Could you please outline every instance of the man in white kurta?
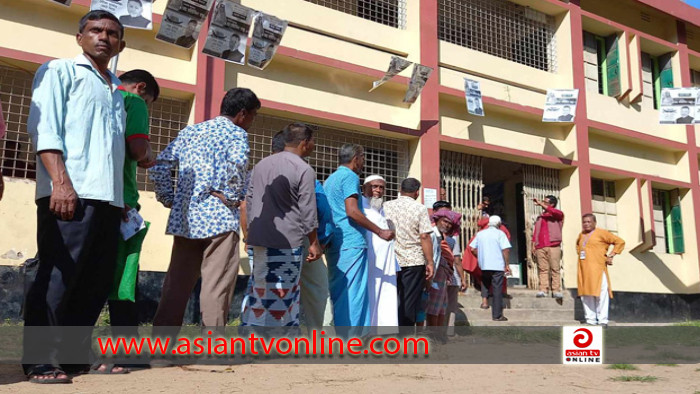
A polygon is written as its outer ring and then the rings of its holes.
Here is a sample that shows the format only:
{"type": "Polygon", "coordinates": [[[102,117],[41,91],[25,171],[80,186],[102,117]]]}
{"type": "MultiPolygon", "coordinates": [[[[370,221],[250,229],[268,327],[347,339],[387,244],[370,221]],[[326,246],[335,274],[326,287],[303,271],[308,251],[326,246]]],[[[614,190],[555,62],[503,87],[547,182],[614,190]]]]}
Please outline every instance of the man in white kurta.
{"type": "MultiPolygon", "coordinates": [[[[365,232],[368,250],[368,278],[371,326],[385,326],[398,327],[398,303],[396,279],[396,274],[398,266],[394,252],[394,241],[386,241],[371,232],[365,232]]],[[[390,229],[390,225],[385,217],[382,206],[386,183],[382,176],[373,175],[366,178],[363,187],[363,195],[362,200],[364,215],[381,229],[390,229]]]]}

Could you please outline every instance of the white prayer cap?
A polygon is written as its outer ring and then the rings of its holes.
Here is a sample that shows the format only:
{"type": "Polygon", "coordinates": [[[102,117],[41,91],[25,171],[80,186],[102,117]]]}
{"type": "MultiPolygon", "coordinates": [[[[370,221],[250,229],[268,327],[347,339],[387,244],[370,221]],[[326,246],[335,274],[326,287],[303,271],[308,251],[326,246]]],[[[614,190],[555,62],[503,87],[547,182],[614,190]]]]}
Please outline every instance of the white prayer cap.
{"type": "Polygon", "coordinates": [[[501,218],[500,217],[496,215],[493,215],[489,217],[489,226],[493,227],[497,227],[500,226],[501,222],[501,218]]]}
{"type": "Polygon", "coordinates": [[[367,177],[364,182],[363,185],[365,185],[373,181],[380,180],[386,183],[385,179],[382,177],[378,175],[371,175],[367,177]]]}

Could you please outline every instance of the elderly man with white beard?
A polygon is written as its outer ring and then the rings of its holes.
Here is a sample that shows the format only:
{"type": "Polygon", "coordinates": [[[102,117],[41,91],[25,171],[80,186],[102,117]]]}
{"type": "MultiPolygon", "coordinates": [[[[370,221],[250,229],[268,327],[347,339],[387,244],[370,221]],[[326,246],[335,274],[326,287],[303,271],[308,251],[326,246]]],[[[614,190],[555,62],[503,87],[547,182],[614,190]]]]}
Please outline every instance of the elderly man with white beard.
{"type": "MultiPolygon", "coordinates": [[[[370,232],[365,232],[368,250],[368,283],[371,326],[385,326],[394,327],[398,326],[398,305],[396,275],[398,265],[394,252],[394,241],[386,241],[375,234],[370,232]]],[[[367,218],[381,229],[390,229],[394,227],[387,221],[382,207],[386,184],[385,180],[380,175],[371,175],[366,178],[363,185],[363,193],[362,202],[364,212],[367,218]]],[[[380,334],[389,334],[385,331],[380,334]]]]}

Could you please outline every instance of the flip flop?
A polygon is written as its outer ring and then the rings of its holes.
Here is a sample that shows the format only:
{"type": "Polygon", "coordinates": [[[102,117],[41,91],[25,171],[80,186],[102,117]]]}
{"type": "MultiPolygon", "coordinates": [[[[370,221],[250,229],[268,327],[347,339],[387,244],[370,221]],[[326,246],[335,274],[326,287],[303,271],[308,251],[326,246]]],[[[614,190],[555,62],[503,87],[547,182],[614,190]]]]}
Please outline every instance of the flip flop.
{"type": "Polygon", "coordinates": [[[99,374],[112,375],[127,374],[130,372],[128,368],[118,366],[114,364],[104,364],[106,369],[102,370],[99,369],[102,364],[97,364],[99,365],[94,366],[90,369],[89,374],[99,374]],[[121,371],[113,371],[115,367],[123,368],[121,371]]]}
{"type": "Polygon", "coordinates": [[[61,370],[56,368],[57,369],[49,369],[39,372],[33,372],[28,375],[28,380],[30,383],[41,384],[68,384],[72,383],[71,377],[61,378],[56,377],[61,374],[65,374],[65,372],[61,370]],[[37,376],[53,376],[53,379],[42,379],[37,376]]]}
{"type": "Polygon", "coordinates": [[[489,309],[489,306],[487,305],[480,305],[480,308],[483,309],[489,309]]]}

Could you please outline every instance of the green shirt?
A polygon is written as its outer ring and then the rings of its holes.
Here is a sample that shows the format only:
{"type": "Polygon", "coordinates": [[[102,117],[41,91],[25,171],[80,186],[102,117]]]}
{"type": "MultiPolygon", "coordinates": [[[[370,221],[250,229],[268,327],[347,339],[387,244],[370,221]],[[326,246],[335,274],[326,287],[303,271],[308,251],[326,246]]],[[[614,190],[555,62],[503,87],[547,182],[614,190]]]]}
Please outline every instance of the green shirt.
{"type": "Polygon", "coordinates": [[[124,202],[132,208],[137,207],[139,198],[138,187],[136,178],[137,166],[137,162],[130,157],[128,146],[129,141],[139,138],[149,139],[149,115],[146,102],[138,95],[128,92],[120,90],[124,100],[124,106],[126,113],[126,128],[125,135],[127,148],[126,151],[124,167],[124,202]]]}

